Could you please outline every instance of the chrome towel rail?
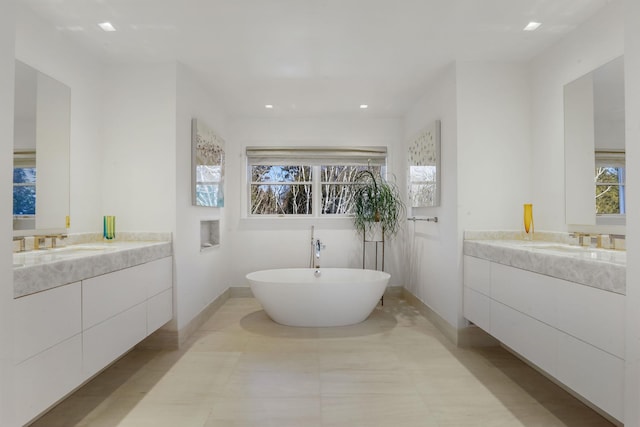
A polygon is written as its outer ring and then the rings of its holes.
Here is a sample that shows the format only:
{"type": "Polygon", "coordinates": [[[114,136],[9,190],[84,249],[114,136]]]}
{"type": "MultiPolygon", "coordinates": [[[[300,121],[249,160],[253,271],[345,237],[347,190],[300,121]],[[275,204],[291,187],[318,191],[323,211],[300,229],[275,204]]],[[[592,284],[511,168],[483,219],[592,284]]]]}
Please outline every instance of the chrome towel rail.
{"type": "Polygon", "coordinates": [[[438,221],[438,217],[414,217],[416,216],[407,218],[408,221],[422,221],[433,222],[437,223],[438,221]]]}

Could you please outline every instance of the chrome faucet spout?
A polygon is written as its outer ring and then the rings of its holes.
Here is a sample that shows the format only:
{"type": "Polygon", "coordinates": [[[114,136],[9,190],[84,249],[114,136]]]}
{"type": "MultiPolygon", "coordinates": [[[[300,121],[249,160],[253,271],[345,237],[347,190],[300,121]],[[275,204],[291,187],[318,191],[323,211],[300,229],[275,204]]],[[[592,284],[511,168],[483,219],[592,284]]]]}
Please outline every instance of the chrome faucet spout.
{"type": "Polygon", "coordinates": [[[315,259],[314,268],[319,269],[320,267],[320,258],[321,250],[325,248],[325,245],[318,239],[316,239],[314,243],[315,259]]]}

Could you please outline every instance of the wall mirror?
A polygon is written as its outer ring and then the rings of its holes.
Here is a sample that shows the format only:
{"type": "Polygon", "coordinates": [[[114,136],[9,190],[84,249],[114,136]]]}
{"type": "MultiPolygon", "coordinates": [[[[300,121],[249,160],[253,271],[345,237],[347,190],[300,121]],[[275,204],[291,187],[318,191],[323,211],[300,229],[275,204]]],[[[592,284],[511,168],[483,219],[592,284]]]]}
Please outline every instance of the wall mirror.
{"type": "Polygon", "coordinates": [[[625,225],[625,128],[624,83],[624,60],[622,56],[603,65],[564,86],[565,145],[565,187],[566,223],[570,225],[625,225]]]}
{"type": "Polygon", "coordinates": [[[13,223],[14,235],[27,235],[48,230],[57,230],[66,229],[69,215],[70,185],[69,168],[70,126],[70,91],[69,87],[22,62],[16,60],[15,69],[14,134],[13,209],[13,223]]]}

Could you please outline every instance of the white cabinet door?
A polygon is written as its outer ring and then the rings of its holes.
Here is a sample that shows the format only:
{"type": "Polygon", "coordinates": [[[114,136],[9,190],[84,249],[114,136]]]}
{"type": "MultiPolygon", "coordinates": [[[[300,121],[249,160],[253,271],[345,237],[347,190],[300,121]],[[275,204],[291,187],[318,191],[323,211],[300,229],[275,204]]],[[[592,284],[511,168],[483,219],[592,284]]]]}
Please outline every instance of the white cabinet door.
{"type": "Polygon", "coordinates": [[[169,289],[149,299],[147,307],[147,335],[149,335],[173,318],[173,300],[172,296],[173,290],[169,289]]]}
{"type": "Polygon", "coordinates": [[[558,286],[555,294],[560,308],[559,312],[558,329],[589,343],[620,358],[625,358],[625,296],[570,282],[563,281],[562,286],[558,286]]]}
{"type": "Polygon", "coordinates": [[[495,263],[492,263],[491,268],[492,281],[491,286],[492,291],[491,295],[493,299],[552,326],[557,325],[558,309],[555,296],[558,287],[563,281],[555,278],[495,263]]]}
{"type": "Polygon", "coordinates": [[[172,288],[173,279],[172,272],[172,257],[167,257],[139,266],[141,270],[139,274],[146,285],[147,289],[147,298],[150,298],[167,290],[172,288]]]}
{"type": "Polygon", "coordinates": [[[19,425],[23,425],[47,409],[82,383],[82,344],[81,335],[78,334],[17,365],[15,375],[16,413],[19,425]]]}
{"type": "Polygon", "coordinates": [[[488,274],[485,261],[465,256],[464,261],[464,315],[526,359],[551,375],[583,397],[615,418],[622,419],[624,395],[624,330],[625,296],[524,270],[491,262],[488,274]],[[490,307],[489,314],[485,313],[488,299],[490,307]],[[489,329],[482,325],[489,321],[489,329]]]}
{"type": "Polygon", "coordinates": [[[143,302],[83,332],[83,373],[85,379],[91,377],[146,337],[146,322],[146,303],[143,302]]]}
{"type": "Polygon", "coordinates": [[[558,354],[559,366],[557,377],[560,381],[620,421],[623,419],[624,385],[624,360],[607,353],[592,346],[567,334],[562,334],[559,344],[559,350],[558,354]]]}
{"type": "Polygon", "coordinates": [[[491,296],[491,278],[490,274],[491,262],[486,260],[465,255],[463,261],[464,279],[464,286],[465,286],[487,296],[491,296]]]}
{"type": "Polygon", "coordinates": [[[463,307],[464,317],[479,327],[488,332],[490,331],[491,323],[490,319],[491,311],[491,301],[489,297],[465,286],[464,291],[464,296],[463,307]]]}
{"type": "Polygon", "coordinates": [[[530,317],[499,302],[491,301],[491,326],[490,333],[499,340],[548,373],[555,376],[557,369],[557,359],[558,343],[560,331],[548,325],[530,317]]]}
{"type": "Polygon", "coordinates": [[[137,266],[84,280],[82,284],[83,329],[88,329],[146,300],[147,291],[142,268],[137,266]]]}
{"type": "Polygon", "coordinates": [[[132,307],[172,287],[172,257],[168,257],[82,281],[83,329],[88,329],[107,319],[132,307]]]}
{"type": "Polygon", "coordinates": [[[15,361],[21,362],[81,332],[81,291],[80,282],[78,282],[19,298],[14,300],[14,314],[16,329],[15,340],[15,361]]]}

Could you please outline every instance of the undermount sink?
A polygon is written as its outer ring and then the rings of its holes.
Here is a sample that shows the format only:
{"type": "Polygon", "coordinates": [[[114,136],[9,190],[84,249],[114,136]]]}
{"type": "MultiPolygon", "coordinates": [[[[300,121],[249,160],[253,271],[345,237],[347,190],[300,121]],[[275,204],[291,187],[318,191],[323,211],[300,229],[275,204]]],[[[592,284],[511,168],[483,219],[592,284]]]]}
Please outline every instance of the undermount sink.
{"type": "Polygon", "coordinates": [[[546,250],[563,252],[572,253],[585,253],[590,252],[596,250],[601,250],[592,247],[588,247],[578,246],[561,243],[554,242],[536,241],[515,241],[516,246],[530,249],[535,250],[546,250]]]}
{"type": "Polygon", "coordinates": [[[67,246],[14,253],[13,256],[13,266],[16,268],[72,259],[109,253],[118,249],[117,245],[93,243],[95,244],[76,244],[67,246]]]}
{"type": "Polygon", "coordinates": [[[71,245],[64,247],[55,248],[50,250],[57,252],[67,252],[72,251],[70,252],[81,251],[104,251],[113,249],[115,247],[106,245],[86,244],[78,244],[76,245],[71,245]]]}
{"type": "Polygon", "coordinates": [[[587,247],[575,246],[559,244],[551,244],[547,245],[537,245],[533,247],[536,249],[551,250],[564,252],[575,253],[582,253],[589,252],[595,250],[595,248],[587,247]]]}

